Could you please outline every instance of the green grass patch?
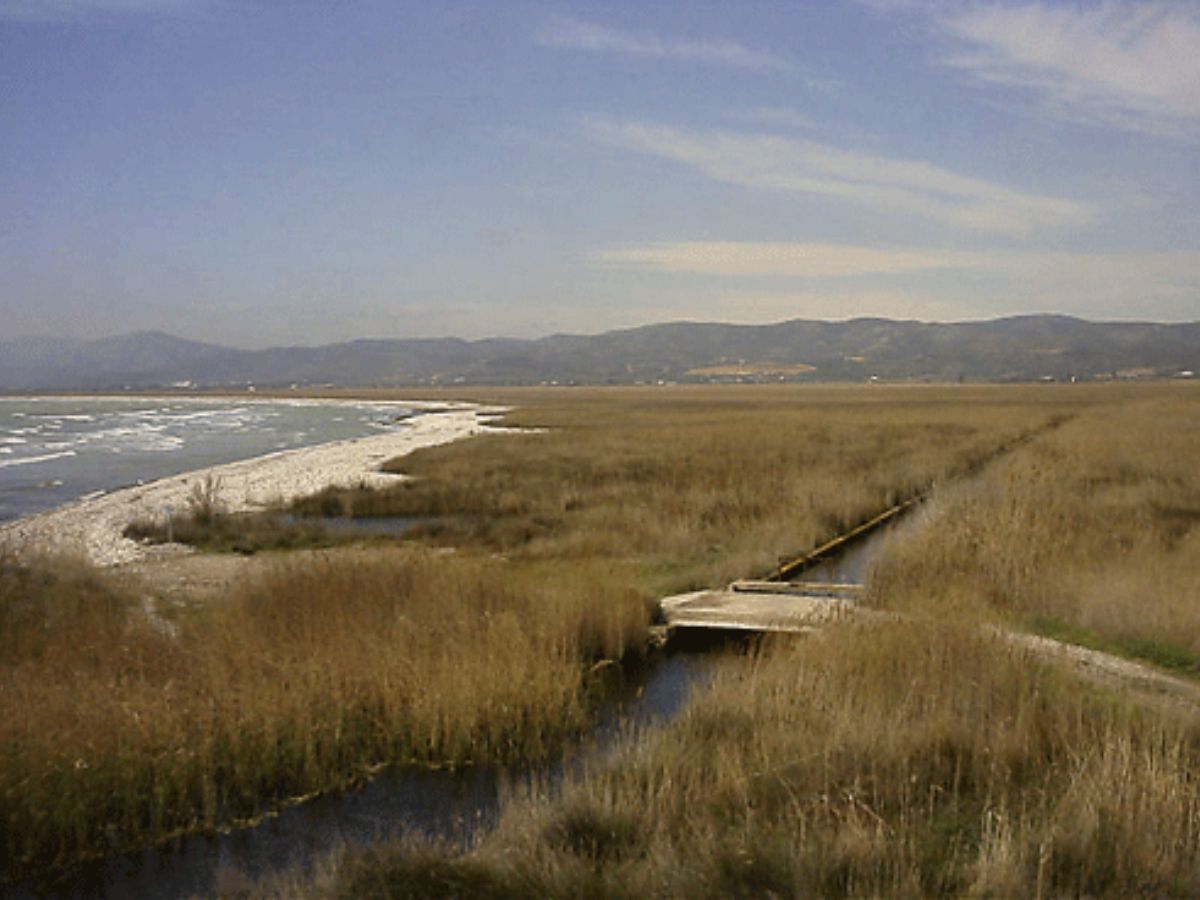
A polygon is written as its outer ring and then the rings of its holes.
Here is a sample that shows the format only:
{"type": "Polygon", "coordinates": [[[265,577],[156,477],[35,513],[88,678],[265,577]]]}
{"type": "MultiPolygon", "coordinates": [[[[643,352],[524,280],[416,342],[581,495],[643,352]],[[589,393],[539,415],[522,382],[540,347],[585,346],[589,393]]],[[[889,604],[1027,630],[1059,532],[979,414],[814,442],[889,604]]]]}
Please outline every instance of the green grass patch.
{"type": "Polygon", "coordinates": [[[1106,637],[1090,629],[1068,623],[1057,617],[1041,615],[1029,618],[1026,623],[1028,630],[1037,635],[1058,641],[1149,663],[1173,673],[1200,680],[1200,655],[1182,647],[1151,639],[1135,637],[1106,637]]]}

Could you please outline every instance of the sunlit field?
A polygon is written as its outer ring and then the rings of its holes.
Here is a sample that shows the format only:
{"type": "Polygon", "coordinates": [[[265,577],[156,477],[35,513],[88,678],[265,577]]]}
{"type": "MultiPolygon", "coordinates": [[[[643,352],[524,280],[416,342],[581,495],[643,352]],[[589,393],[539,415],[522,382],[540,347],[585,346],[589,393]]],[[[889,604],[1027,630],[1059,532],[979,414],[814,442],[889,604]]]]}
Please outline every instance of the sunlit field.
{"type": "Polygon", "coordinates": [[[1063,660],[1051,660],[1005,638],[995,624],[1048,630],[1181,668],[1194,650],[1199,566],[1200,477],[1186,448],[1196,446],[1198,399],[1194,392],[1150,392],[1077,410],[1077,417],[964,480],[937,488],[929,516],[890,545],[870,577],[870,602],[902,614],[829,627],[815,637],[770,640],[751,655],[727,657],[712,688],[694,697],[686,715],[555,794],[514,797],[498,830],[465,856],[416,842],[385,847],[347,862],[328,883],[308,885],[313,893],[402,897],[455,892],[479,896],[1195,896],[1200,887],[1200,792],[1193,776],[1200,759],[1200,700],[1164,704],[1116,684],[1100,687],[1063,660]]]}
{"type": "Polygon", "coordinates": [[[466,856],[416,843],[381,848],[345,864],[329,893],[365,897],[490,896],[820,896],[824,897],[1027,896],[1195,896],[1199,880],[1200,793],[1192,777],[1200,758],[1197,718],[1141,709],[964,622],[877,626],[843,625],[810,639],[772,642],[748,658],[726,659],[712,689],[696,697],[686,715],[566,788],[560,796],[515,797],[497,831],[466,856]]]}
{"type": "Polygon", "coordinates": [[[940,616],[970,608],[1010,624],[1136,656],[1186,672],[1200,674],[1200,480],[1195,458],[1200,442],[1200,412],[1193,392],[1174,392],[1137,402],[1094,409],[992,466],[982,478],[947,485],[936,493],[933,520],[893,548],[875,572],[871,592],[877,605],[940,616]]]}
{"type": "Polygon", "coordinates": [[[487,437],[452,446],[420,451],[389,467],[413,478],[388,491],[328,491],[295,506],[302,513],[431,517],[417,535],[429,544],[486,549],[525,565],[572,566],[591,560],[609,567],[650,596],[722,583],[732,578],[761,573],[893,505],[961,475],[1019,439],[1057,424],[1091,396],[1022,388],[806,388],[745,387],[581,390],[488,394],[486,399],[520,405],[504,423],[539,430],[534,434],[487,437]]]}
{"type": "Polygon", "coordinates": [[[423,882],[406,867],[425,866],[433,880],[470,876],[505,893],[731,893],[802,888],[829,894],[1007,891],[1006,884],[1103,893],[1138,885],[1166,893],[1189,886],[1195,800],[1186,772],[1195,751],[1191,719],[1137,708],[980,631],[980,623],[1084,629],[1107,641],[1139,638],[1188,647],[1187,591],[1196,599],[1193,531],[1198,483],[1179,450],[1194,436],[1198,395],[1182,387],[1010,387],[618,389],[487,394],[516,407],[504,423],[534,429],[420,452],[393,465],[412,478],[383,493],[329,492],[298,505],[298,512],[403,515],[426,520],[401,540],[283,554],[225,599],[150,617],[135,584],[98,572],[5,560],[0,575],[0,787],[6,802],[2,850],[20,872],[255,815],[278,800],[349,783],[392,761],[435,765],[506,764],[544,759],[588,725],[595,693],[590,672],[598,660],[643,655],[655,597],[763,572],[898,501],[933,489],[934,514],[880,560],[869,587],[870,602],[909,617],[903,625],[848,625],[807,641],[780,641],[723,665],[713,690],[696,696],[687,715],[557,797],[515,800],[498,831],[467,857],[415,846],[344,865],[329,885],[291,886],[303,892],[393,896],[423,882]],[[1130,610],[1151,595],[1105,591],[1153,569],[1166,600],[1144,616],[1130,610]],[[1176,850],[1150,850],[1142,816],[1159,815],[1176,850]],[[1096,867],[1127,834],[1137,838],[1108,874],[1096,867]],[[1101,799],[1084,788],[1121,773],[1124,787],[1101,799]],[[1103,798],[1092,818],[1055,812],[1070,799],[1084,809],[1103,798]]]}

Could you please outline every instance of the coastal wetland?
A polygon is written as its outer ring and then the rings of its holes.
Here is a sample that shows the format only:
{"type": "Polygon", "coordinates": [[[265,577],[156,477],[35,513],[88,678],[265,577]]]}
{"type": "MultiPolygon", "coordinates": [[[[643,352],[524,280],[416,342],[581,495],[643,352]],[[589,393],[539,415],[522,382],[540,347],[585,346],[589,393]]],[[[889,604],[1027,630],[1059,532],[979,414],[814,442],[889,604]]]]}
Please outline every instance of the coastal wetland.
{"type": "Polygon", "coordinates": [[[289,523],[332,515],[415,520],[404,532],[324,540],[316,547],[178,556],[112,572],[7,559],[0,570],[3,850],[11,880],[49,893],[170,882],[169,866],[208,873],[176,879],[180,891],[323,896],[1035,895],[1191,896],[1200,888],[1200,798],[1190,774],[1200,760],[1196,703],[1161,704],[1006,637],[1012,631],[1055,637],[1146,661],[1188,680],[1200,657],[1200,476],[1189,462],[1200,433],[1200,395],[1189,384],[1053,386],[732,387],[488,392],[456,397],[512,406],[503,424],[531,429],[419,451],[388,465],[410,477],[387,489],[327,491],[291,505],[289,523]],[[863,604],[894,615],[832,625],[811,637],[766,639],[713,652],[656,656],[647,643],[656,598],[760,575],[895,504],[925,493],[920,520],[872,548],[863,604]],[[258,839],[291,868],[267,872],[246,848],[258,839]],[[253,830],[218,834],[215,829],[283,809],[253,830]]]}

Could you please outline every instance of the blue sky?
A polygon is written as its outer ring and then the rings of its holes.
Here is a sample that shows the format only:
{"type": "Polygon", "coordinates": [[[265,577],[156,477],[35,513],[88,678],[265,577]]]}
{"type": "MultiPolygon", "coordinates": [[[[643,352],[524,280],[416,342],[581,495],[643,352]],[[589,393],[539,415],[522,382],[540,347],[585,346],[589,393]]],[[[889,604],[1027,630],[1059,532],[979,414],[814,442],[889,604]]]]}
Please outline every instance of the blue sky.
{"type": "Polygon", "coordinates": [[[569,3],[266,2],[262,0],[0,0],[0,323],[4,335],[102,336],[146,327],[246,347],[367,337],[537,335],[594,331],[679,319],[754,323],[866,315],[948,321],[1047,311],[1098,319],[1200,320],[1200,4],[1187,3],[909,2],[569,3]]]}

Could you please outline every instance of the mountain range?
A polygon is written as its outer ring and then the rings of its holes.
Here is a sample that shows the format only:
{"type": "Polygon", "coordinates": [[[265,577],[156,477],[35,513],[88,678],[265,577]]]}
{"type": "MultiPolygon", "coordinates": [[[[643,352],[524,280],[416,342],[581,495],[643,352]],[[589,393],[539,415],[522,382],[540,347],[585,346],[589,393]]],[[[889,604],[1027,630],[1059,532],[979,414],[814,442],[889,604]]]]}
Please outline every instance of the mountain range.
{"type": "Polygon", "coordinates": [[[928,323],[867,318],[838,322],[795,320],[766,325],[675,322],[589,335],[556,335],[535,339],[426,339],[360,340],[322,345],[247,350],[190,341],[155,330],[101,339],[21,338],[0,341],[0,391],[149,389],[176,386],[207,388],[314,386],[402,386],[459,384],[626,383],[669,381],[849,381],[878,380],[995,381],[1178,376],[1200,370],[1200,323],[1091,322],[1065,316],[1035,315],[965,323],[928,323]]]}

